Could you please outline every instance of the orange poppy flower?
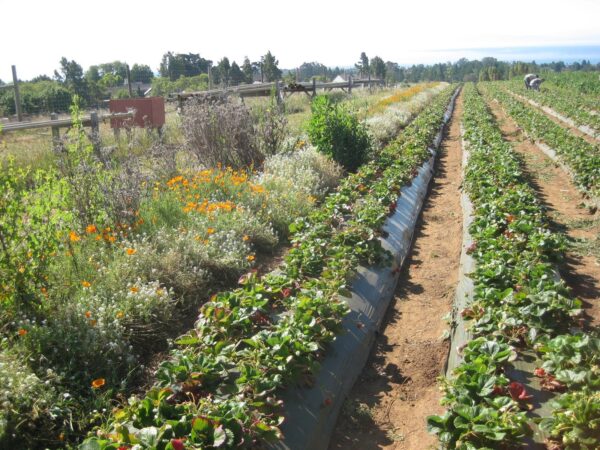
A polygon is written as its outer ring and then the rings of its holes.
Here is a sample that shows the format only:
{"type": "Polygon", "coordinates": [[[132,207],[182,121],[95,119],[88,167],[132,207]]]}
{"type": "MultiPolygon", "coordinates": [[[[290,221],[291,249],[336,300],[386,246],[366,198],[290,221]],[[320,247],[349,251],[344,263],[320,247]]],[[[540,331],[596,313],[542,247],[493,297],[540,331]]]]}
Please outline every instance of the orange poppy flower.
{"type": "Polygon", "coordinates": [[[127,247],[126,252],[128,255],[132,255],[136,253],[137,250],[133,248],[128,248],[127,247]]]}
{"type": "Polygon", "coordinates": [[[139,292],[139,288],[135,286],[134,286],[130,288],[130,290],[132,293],[136,293],[139,292]]]}
{"type": "Polygon", "coordinates": [[[85,313],[85,317],[88,318],[90,318],[92,314],[91,311],[86,311],[85,313]]]}
{"type": "Polygon", "coordinates": [[[244,235],[242,239],[244,242],[248,241],[250,239],[248,235],[244,235]]]}
{"type": "Polygon", "coordinates": [[[69,236],[69,238],[71,242],[75,242],[80,241],[81,238],[79,236],[75,231],[70,231],[69,236]]]}
{"type": "Polygon", "coordinates": [[[207,228],[207,234],[209,234],[209,235],[214,233],[215,231],[215,229],[213,228],[207,228]]]}
{"type": "Polygon", "coordinates": [[[255,260],[255,256],[251,255],[249,255],[245,258],[249,261],[250,261],[250,262],[255,260]]]}
{"type": "Polygon", "coordinates": [[[89,288],[91,285],[91,283],[85,280],[84,279],[81,283],[84,288],[89,288]]]}
{"type": "Polygon", "coordinates": [[[24,336],[29,332],[25,329],[22,328],[18,330],[19,337],[20,336],[24,336]]]}
{"type": "Polygon", "coordinates": [[[95,390],[104,386],[106,382],[104,378],[99,378],[92,381],[91,385],[95,390]]]}
{"type": "Polygon", "coordinates": [[[92,224],[93,225],[88,225],[86,228],[86,232],[89,234],[96,233],[97,231],[97,230],[96,226],[92,224]]]}

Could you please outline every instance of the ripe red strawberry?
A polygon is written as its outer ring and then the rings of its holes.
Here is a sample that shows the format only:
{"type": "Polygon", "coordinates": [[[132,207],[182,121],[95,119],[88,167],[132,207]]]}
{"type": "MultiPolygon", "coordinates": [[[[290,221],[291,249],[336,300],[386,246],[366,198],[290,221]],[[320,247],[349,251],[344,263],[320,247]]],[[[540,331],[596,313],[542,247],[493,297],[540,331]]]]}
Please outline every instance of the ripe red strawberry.
{"type": "Polygon", "coordinates": [[[523,384],[514,381],[509,384],[508,389],[509,393],[513,400],[517,401],[521,401],[530,399],[534,396],[527,394],[527,393],[523,384]]]}
{"type": "Polygon", "coordinates": [[[174,450],[185,450],[185,447],[183,441],[180,439],[171,439],[171,446],[172,446],[174,450]]]}

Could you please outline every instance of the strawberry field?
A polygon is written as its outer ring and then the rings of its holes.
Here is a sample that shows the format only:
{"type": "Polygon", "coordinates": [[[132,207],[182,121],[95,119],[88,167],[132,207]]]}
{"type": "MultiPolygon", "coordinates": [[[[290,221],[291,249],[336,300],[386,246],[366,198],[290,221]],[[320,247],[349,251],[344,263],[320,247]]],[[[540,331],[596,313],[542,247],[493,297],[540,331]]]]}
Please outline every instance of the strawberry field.
{"type": "MultiPolygon", "coordinates": [[[[0,333],[0,448],[79,448],[83,450],[257,448],[299,449],[290,438],[286,392],[297,389],[299,406],[333,424],[342,410],[336,430],[326,429],[319,448],[359,448],[372,440],[381,448],[406,448],[433,438],[435,446],[450,449],[518,448],[591,449],[600,448],[600,253],[599,249],[600,144],[592,133],[582,137],[572,124],[598,131],[598,78],[562,74],[550,77],[540,92],[525,91],[518,80],[460,84],[430,83],[352,97],[316,96],[300,126],[287,127],[292,116],[273,103],[247,106],[235,99],[190,103],[163,138],[121,148],[95,146],[77,123],[42,165],[5,157],[0,176],[0,333]],[[368,392],[373,404],[360,403],[354,393],[375,374],[392,384],[412,386],[417,372],[403,376],[413,357],[394,355],[383,369],[373,356],[352,391],[334,396],[315,382],[340,336],[355,336],[370,347],[365,327],[379,340],[397,333],[399,342],[416,343],[418,360],[426,360],[432,342],[419,346],[419,328],[400,329],[394,318],[372,326],[360,318],[364,312],[349,300],[356,294],[377,309],[376,288],[358,293],[357,282],[369,283],[367,272],[372,267],[387,269],[382,288],[396,294],[389,315],[411,294],[424,306],[448,300],[429,319],[444,329],[438,360],[418,367],[438,392],[421,399],[419,391],[386,399],[380,384],[368,392]],[[414,244],[455,239],[455,253],[421,250],[401,267],[382,243],[385,239],[413,241],[397,231],[408,215],[418,213],[425,210],[414,234],[414,244]],[[469,257],[474,269],[466,273],[455,269],[441,281],[450,287],[441,300],[424,281],[400,274],[416,266],[457,264],[469,257]],[[430,205],[439,192],[435,181],[453,178],[448,194],[464,201],[452,211],[436,215],[430,205]],[[430,199],[416,201],[407,190],[436,157],[430,199]],[[444,224],[450,216],[464,219],[463,235],[444,235],[444,224]],[[574,122],[567,125],[526,100],[553,109],[574,122]],[[438,234],[419,232],[427,220],[440,221],[438,234]],[[445,166],[449,151],[463,166],[452,173],[445,166]],[[411,415],[420,425],[401,429],[402,416],[411,415]],[[392,413],[395,402],[420,406],[392,413]],[[319,390],[319,405],[301,393],[319,390]],[[340,444],[343,433],[357,436],[353,444],[340,444]],[[369,437],[372,430],[383,429],[382,437],[369,437]],[[456,287],[467,282],[467,295],[456,287]]],[[[402,310],[402,320],[422,321],[416,310],[402,310]]],[[[71,110],[76,120],[80,115],[76,101],[71,110]]],[[[356,354],[340,355],[351,364],[356,354]]]]}

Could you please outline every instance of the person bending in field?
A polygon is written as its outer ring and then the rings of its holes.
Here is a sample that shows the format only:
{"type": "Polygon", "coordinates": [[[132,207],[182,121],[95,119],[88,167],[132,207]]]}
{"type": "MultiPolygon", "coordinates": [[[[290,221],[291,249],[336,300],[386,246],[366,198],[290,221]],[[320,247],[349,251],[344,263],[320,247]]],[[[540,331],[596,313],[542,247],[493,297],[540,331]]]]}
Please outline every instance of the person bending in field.
{"type": "Polygon", "coordinates": [[[537,77],[539,78],[534,78],[534,79],[530,81],[530,89],[532,89],[539,92],[541,83],[545,80],[544,79],[537,77]]]}
{"type": "Polygon", "coordinates": [[[526,90],[527,89],[531,89],[531,87],[530,85],[531,81],[540,77],[536,74],[530,74],[532,73],[525,75],[524,80],[526,90]]]}

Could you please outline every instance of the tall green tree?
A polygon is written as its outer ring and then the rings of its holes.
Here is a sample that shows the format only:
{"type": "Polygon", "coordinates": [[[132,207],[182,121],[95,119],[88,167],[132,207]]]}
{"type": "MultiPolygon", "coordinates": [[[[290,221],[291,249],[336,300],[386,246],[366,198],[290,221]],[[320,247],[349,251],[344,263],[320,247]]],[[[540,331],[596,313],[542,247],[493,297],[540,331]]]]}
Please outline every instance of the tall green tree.
{"type": "Polygon", "coordinates": [[[379,79],[384,79],[386,72],[386,65],[382,58],[378,56],[376,56],[370,59],[370,70],[372,75],[379,79]]]}
{"type": "Polygon", "coordinates": [[[262,70],[264,81],[269,82],[275,81],[281,79],[282,71],[278,67],[278,61],[273,54],[269,51],[261,58],[262,70]]]}
{"type": "Polygon", "coordinates": [[[130,71],[131,79],[133,82],[150,83],[154,77],[154,74],[152,70],[148,65],[138,64],[134,64],[130,71]]]}
{"type": "Polygon", "coordinates": [[[245,81],[247,83],[252,83],[254,80],[255,68],[247,56],[244,59],[243,65],[242,65],[241,69],[244,75],[245,81]]]}
{"type": "Polygon", "coordinates": [[[212,72],[216,83],[221,83],[228,87],[230,79],[230,74],[231,66],[228,57],[223,57],[217,64],[213,72],[212,72]]]}
{"type": "Polygon", "coordinates": [[[230,75],[230,81],[231,85],[238,85],[245,82],[246,81],[246,77],[244,73],[236,62],[235,61],[231,64],[230,75]]]}
{"type": "Polygon", "coordinates": [[[100,70],[98,65],[91,65],[85,73],[85,77],[89,84],[90,83],[97,83],[101,78],[100,70]]]}
{"type": "Polygon", "coordinates": [[[367,76],[369,72],[369,59],[366,54],[365,52],[361,52],[360,58],[359,62],[355,64],[356,69],[359,70],[360,76],[363,77],[367,76]]]}
{"type": "Polygon", "coordinates": [[[62,57],[60,61],[60,72],[55,71],[55,77],[61,82],[70,90],[75,94],[79,95],[85,101],[89,100],[88,84],[84,76],[82,67],[78,63],[73,60],[69,61],[66,57],[62,57]]]}
{"type": "Polygon", "coordinates": [[[103,76],[107,74],[112,74],[117,77],[123,80],[127,78],[127,63],[117,60],[112,62],[100,64],[99,66],[100,75],[103,76]]]}
{"type": "Polygon", "coordinates": [[[163,56],[160,63],[159,70],[161,77],[167,77],[172,81],[176,81],[180,76],[189,77],[196,76],[204,73],[208,73],[208,68],[212,63],[212,61],[203,58],[198,54],[191,53],[183,54],[176,54],[172,52],[166,52],[163,56]]]}

